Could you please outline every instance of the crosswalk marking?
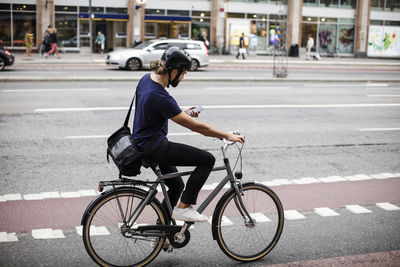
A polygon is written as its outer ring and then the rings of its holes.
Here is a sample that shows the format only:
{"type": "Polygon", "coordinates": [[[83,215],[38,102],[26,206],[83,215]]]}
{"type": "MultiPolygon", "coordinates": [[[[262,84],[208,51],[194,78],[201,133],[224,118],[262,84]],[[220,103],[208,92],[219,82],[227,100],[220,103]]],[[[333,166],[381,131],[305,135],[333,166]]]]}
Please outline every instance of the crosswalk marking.
{"type": "Polygon", "coordinates": [[[16,235],[16,233],[10,233],[4,232],[0,232],[0,243],[3,242],[13,242],[18,241],[18,239],[16,235]]]}
{"type": "Polygon", "coordinates": [[[289,220],[296,220],[305,219],[306,217],[296,210],[285,210],[284,213],[284,217],[289,220]]]}
{"type": "Polygon", "coordinates": [[[386,202],[382,202],[384,203],[376,203],[377,206],[385,210],[390,211],[396,210],[400,210],[400,207],[397,206],[393,204],[386,202]]]}
{"type": "Polygon", "coordinates": [[[371,213],[372,211],[366,208],[359,205],[346,205],[345,208],[351,212],[356,214],[371,213]]]}
{"type": "MultiPolygon", "coordinates": [[[[90,225],[90,235],[93,236],[97,236],[110,235],[110,233],[105,226],[96,226],[92,225],[91,227],[90,225]]],[[[77,234],[81,236],[82,236],[83,232],[83,226],[77,226],[76,229],[77,234]]]]}
{"type": "Polygon", "coordinates": [[[50,228],[47,228],[43,229],[36,229],[32,230],[32,237],[35,239],[52,239],[65,238],[64,234],[63,234],[62,230],[53,230],[50,228]]]}
{"type": "Polygon", "coordinates": [[[323,217],[339,216],[340,214],[331,209],[327,207],[322,207],[320,208],[316,208],[314,209],[315,213],[323,217]]]}

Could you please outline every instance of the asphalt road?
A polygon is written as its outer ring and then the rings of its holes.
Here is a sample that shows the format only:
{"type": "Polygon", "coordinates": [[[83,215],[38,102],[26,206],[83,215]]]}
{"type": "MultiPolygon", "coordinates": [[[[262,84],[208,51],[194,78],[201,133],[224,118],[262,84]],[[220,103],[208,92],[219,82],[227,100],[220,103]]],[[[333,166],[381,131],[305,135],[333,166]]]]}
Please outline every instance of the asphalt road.
{"type": "MultiPolygon", "coordinates": [[[[306,219],[286,221],[284,233],[277,247],[261,261],[244,266],[255,266],[342,257],[350,261],[349,256],[391,252],[390,263],[396,265],[400,260],[396,253],[400,250],[399,227],[399,210],[386,211],[375,205],[379,202],[390,202],[399,207],[400,201],[393,192],[400,188],[398,183],[388,184],[387,179],[357,180],[358,175],[392,174],[395,182],[400,171],[400,83],[370,83],[230,82],[200,82],[184,81],[179,87],[170,91],[181,106],[201,105],[205,108],[198,119],[224,130],[239,130],[247,137],[243,150],[245,179],[267,183],[282,179],[292,184],[273,187],[282,197],[287,208],[298,210],[306,219]],[[328,205],[341,216],[323,217],[314,213],[314,208],[328,205]],[[290,195],[303,199],[309,198],[316,205],[290,206],[290,195]],[[332,189],[343,184],[343,194],[354,196],[347,202],[340,202],[332,189]],[[297,181],[310,177],[318,179],[317,187],[302,192],[307,186],[297,181]],[[357,214],[349,211],[345,206],[358,204],[369,209],[371,213],[357,214]],[[334,176],[347,180],[322,185],[322,179],[334,176]],[[382,197],[376,199],[367,188],[379,188],[382,197]],[[329,198],[331,202],[323,202],[329,198]]],[[[0,266],[71,266],[93,266],[82,245],[81,239],[73,227],[63,228],[65,239],[34,240],[30,231],[29,222],[16,219],[20,214],[11,215],[15,206],[22,209],[46,207],[45,202],[56,203],[51,200],[26,200],[43,192],[76,192],[96,189],[98,181],[116,178],[117,172],[115,166],[106,163],[106,137],[122,124],[136,84],[132,81],[96,82],[3,82],[0,89],[0,174],[0,232],[10,232],[5,227],[11,219],[29,227],[23,232],[15,231],[18,242],[0,242],[0,266]],[[20,194],[22,200],[10,200],[14,194],[20,194]]],[[[191,243],[186,247],[171,254],[161,253],[153,265],[173,266],[198,266],[237,265],[220,251],[216,243],[211,238],[210,225],[204,224],[193,229],[191,243]]],[[[219,140],[192,134],[187,130],[171,123],[169,139],[194,145],[212,152],[217,157],[217,165],[222,165],[219,140]]],[[[223,174],[215,173],[207,180],[207,186],[218,182],[223,174]]],[[[43,218],[41,228],[61,229],[54,224],[43,218]]],[[[79,70],[63,69],[65,75],[79,75],[79,70]]],[[[59,75],[58,70],[42,70],[49,76],[59,75]]],[[[233,160],[237,153],[233,148],[229,153],[233,160]]],[[[65,205],[67,197],[56,200],[65,205]]],[[[103,74],[95,70],[84,70],[90,73],[103,74]]],[[[144,169],[143,177],[149,177],[150,173],[144,169]]],[[[141,72],[124,74],[140,76],[141,72]]],[[[258,72],[248,69],[246,73],[258,72]]]]}

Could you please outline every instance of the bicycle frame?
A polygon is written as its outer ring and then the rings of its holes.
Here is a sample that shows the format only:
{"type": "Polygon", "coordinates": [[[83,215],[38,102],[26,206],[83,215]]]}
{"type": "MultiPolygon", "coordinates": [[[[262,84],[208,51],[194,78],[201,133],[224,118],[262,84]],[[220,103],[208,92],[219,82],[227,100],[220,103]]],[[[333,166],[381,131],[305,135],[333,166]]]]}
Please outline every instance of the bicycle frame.
{"type": "MultiPolygon", "coordinates": [[[[225,145],[221,148],[223,156],[224,166],[216,167],[212,169],[212,172],[226,170],[227,174],[224,178],[203,202],[198,208],[197,211],[201,214],[229,181],[231,183],[231,187],[236,191],[237,195],[235,202],[239,211],[244,218],[245,214],[250,221],[250,222],[254,222],[244,205],[241,197],[241,193],[233,173],[230,165],[229,160],[226,155],[227,148],[232,144],[225,143],[225,145]]],[[[134,224],[137,218],[143,210],[146,205],[150,202],[154,195],[157,191],[156,188],[160,183],[162,190],[168,209],[169,215],[172,215],[172,208],[167,192],[165,185],[163,180],[168,179],[175,178],[180,176],[184,176],[191,175],[194,171],[176,172],[163,175],[162,176],[159,166],[157,165],[154,170],[157,176],[156,180],[149,188],[148,194],[145,200],[142,201],[127,221],[127,225],[130,227],[134,224]]],[[[177,224],[174,219],[172,219],[173,226],[177,224]]],[[[119,207],[121,212],[123,210],[119,207]]],[[[120,206],[119,200],[118,202],[119,206],[120,206]]]]}

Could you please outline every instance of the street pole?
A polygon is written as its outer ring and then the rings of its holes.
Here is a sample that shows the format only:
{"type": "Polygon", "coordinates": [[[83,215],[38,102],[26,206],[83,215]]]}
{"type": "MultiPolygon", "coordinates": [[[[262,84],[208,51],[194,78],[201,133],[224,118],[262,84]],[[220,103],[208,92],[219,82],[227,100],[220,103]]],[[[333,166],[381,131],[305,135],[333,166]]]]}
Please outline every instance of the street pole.
{"type": "Polygon", "coordinates": [[[89,38],[90,46],[89,44],[90,53],[89,51],[90,59],[91,61],[92,59],[92,53],[93,49],[92,44],[93,46],[92,27],[92,9],[91,0],[89,0],[89,38]]]}

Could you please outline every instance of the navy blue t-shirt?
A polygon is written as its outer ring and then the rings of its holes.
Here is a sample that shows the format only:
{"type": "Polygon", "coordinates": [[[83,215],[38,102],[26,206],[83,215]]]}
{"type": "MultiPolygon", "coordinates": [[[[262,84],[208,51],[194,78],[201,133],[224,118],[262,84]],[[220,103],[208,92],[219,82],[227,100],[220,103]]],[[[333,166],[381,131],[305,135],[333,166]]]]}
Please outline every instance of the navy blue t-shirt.
{"type": "Polygon", "coordinates": [[[168,120],[182,112],[181,108],[179,107],[174,98],[170,95],[166,89],[162,87],[159,83],[155,82],[150,78],[150,74],[146,74],[139,83],[136,94],[136,103],[133,132],[133,136],[136,144],[139,149],[143,150],[146,148],[147,142],[151,140],[155,133],[160,133],[153,146],[154,150],[168,134],[168,120]]]}

